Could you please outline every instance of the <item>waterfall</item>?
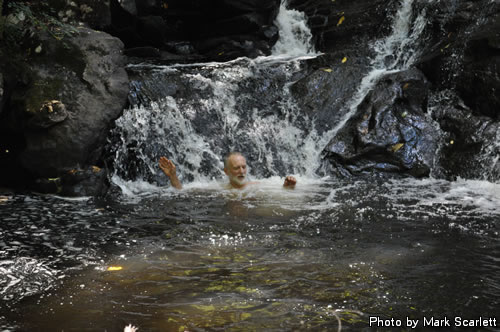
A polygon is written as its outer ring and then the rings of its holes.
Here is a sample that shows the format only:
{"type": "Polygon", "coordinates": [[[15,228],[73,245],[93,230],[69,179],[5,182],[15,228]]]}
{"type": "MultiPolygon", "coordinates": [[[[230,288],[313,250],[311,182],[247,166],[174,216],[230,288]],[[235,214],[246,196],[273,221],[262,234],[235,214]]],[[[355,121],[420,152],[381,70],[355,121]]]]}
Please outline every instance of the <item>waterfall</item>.
{"type": "Polygon", "coordinates": [[[399,9],[394,16],[391,33],[387,37],[375,41],[371,47],[374,51],[375,55],[371,62],[371,69],[368,73],[362,80],[360,85],[356,92],[346,106],[349,110],[341,121],[329,132],[327,136],[332,137],[340,130],[355,113],[359,105],[380,79],[386,75],[397,72],[409,69],[417,59],[419,55],[419,38],[424,30],[426,23],[426,16],[425,9],[416,15],[413,12],[413,0],[402,0],[399,9]]]}
{"type": "Polygon", "coordinates": [[[293,74],[301,70],[301,59],[317,56],[311,42],[312,35],[305,22],[304,14],[294,10],[288,10],[282,3],[276,23],[280,28],[280,38],[271,56],[253,59],[241,58],[224,63],[181,64],[168,66],[144,65],[129,66],[129,72],[141,78],[135,84],[143,92],[154,90],[148,98],[138,98],[144,102],[125,110],[123,116],[117,120],[111,139],[112,150],[114,154],[115,182],[127,181],[164,184],[167,180],[158,167],[158,158],[164,155],[176,164],[181,182],[205,182],[223,178],[223,158],[231,151],[240,151],[247,157],[250,175],[258,178],[296,174],[313,177],[323,145],[314,129],[313,120],[298,110],[289,90],[293,74]],[[159,89],[158,84],[169,85],[159,89]]]}
{"type": "Polygon", "coordinates": [[[371,62],[372,68],[362,81],[356,93],[346,105],[348,113],[332,130],[319,136],[316,131],[314,121],[306,113],[299,110],[289,90],[293,75],[301,70],[301,59],[317,55],[310,43],[312,36],[305,23],[305,14],[287,8],[282,4],[276,22],[280,29],[280,39],[274,48],[272,56],[253,59],[242,58],[224,63],[181,64],[169,66],[142,65],[129,68],[131,72],[137,71],[137,76],[146,77],[139,85],[147,86],[148,81],[161,82],[170,86],[161,90],[165,95],[148,103],[125,110],[124,115],[118,120],[114,131],[115,179],[129,180],[165,184],[166,178],[159,170],[157,161],[163,154],[177,165],[182,182],[205,182],[223,178],[223,158],[229,151],[240,151],[247,156],[250,176],[259,178],[292,174],[315,179],[321,153],[328,142],[355,112],[360,103],[378,81],[384,75],[409,68],[418,56],[418,44],[426,23],[425,10],[415,14],[413,10],[413,0],[403,0],[394,18],[391,33],[383,39],[375,41],[372,46],[375,55],[371,62]]]}
{"type": "Polygon", "coordinates": [[[282,1],[279,12],[275,21],[276,26],[279,28],[280,37],[272,49],[272,55],[277,56],[290,57],[294,57],[306,55],[315,55],[316,53],[314,46],[312,43],[312,35],[310,30],[306,23],[307,19],[304,13],[299,11],[287,8],[287,1],[282,1]]]}

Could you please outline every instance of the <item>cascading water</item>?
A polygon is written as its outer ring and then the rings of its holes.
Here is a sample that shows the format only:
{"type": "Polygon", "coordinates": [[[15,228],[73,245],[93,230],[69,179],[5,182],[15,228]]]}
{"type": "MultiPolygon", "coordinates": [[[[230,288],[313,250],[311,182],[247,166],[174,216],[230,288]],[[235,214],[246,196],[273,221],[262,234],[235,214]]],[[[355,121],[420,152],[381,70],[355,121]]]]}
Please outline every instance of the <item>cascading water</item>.
{"type": "Polygon", "coordinates": [[[413,0],[404,0],[394,18],[392,32],[386,37],[373,43],[374,57],[371,61],[371,69],[363,79],[357,91],[346,105],[346,115],[328,132],[318,136],[313,118],[301,111],[297,106],[289,90],[295,73],[301,71],[301,62],[304,58],[317,56],[311,43],[311,34],[306,25],[304,14],[293,10],[289,10],[282,4],[276,23],[280,28],[280,39],[276,44],[270,57],[262,57],[252,60],[244,58],[225,63],[213,63],[165,66],[135,66],[128,69],[142,79],[138,94],[143,94],[148,81],[163,82],[169,88],[154,86],[152,96],[138,98],[146,102],[125,111],[119,120],[114,134],[122,140],[115,147],[115,182],[123,183],[120,179],[164,184],[164,180],[157,167],[157,160],[163,154],[177,164],[182,182],[205,182],[222,176],[222,158],[229,152],[235,150],[243,152],[248,157],[251,168],[250,174],[257,177],[282,176],[289,173],[314,178],[320,163],[320,155],[327,143],[355,112],[359,104],[381,77],[410,67],[418,57],[420,38],[426,23],[425,9],[418,13],[413,12],[413,0]]]}
{"type": "Polygon", "coordinates": [[[289,174],[300,174],[312,177],[323,145],[314,128],[312,120],[298,109],[289,90],[292,77],[301,67],[300,60],[317,56],[310,41],[312,36],[305,23],[304,14],[293,10],[288,10],[283,3],[276,24],[281,28],[280,37],[270,57],[261,57],[254,60],[242,58],[226,63],[211,63],[165,66],[133,66],[129,71],[147,72],[153,79],[172,83],[175,94],[152,97],[153,101],[126,110],[121,118],[117,120],[114,133],[120,140],[115,146],[115,182],[123,183],[119,179],[162,183],[162,176],[158,177],[157,159],[164,154],[177,165],[182,182],[199,182],[221,177],[224,156],[231,151],[241,151],[248,157],[251,168],[250,174],[259,177],[266,177],[289,174]]]}
{"type": "MultiPolygon", "coordinates": [[[[499,244],[500,185],[481,180],[393,179],[318,179],[316,173],[320,153],[335,132],[317,134],[314,117],[298,110],[290,89],[304,63],[301,59],[317,56],[307,44],[275,48],[272,56],[255,59],[238,59],[230,62],[162,66],[145,64],[129,68],[135,92],[129,96],[133,106],[118,119],[112,137],[114,182],[124,190],[126,198],[113,191],[103,199],[71,199],[54,196],[9,194],[0,197],[0,301],[0,331],[121,330],[130,322],[142,331],[311,330],[338,330],[340,323],[349,330],[378,329],[370,323],[373,316],[406,322],[405,318],[458,317],[473,320],[498,318],[500,292],[499,244]],[[271,177],[246,190],[224,190],[212,180],[222,178],[222,157],[232,149],[246,153],[253,177],[271,177]],[[170,190],[156,163],[162,154],[175,161],[184,184],[182,191],[170,190]],[[276,175],[300,174],[295,190],[283,189],[276,175]]],[[[395,15],[391,34],[373,44],[373,65],[355,93],[344,106],[347,116],[332,127],[340,127],[383,75],[411,67],[419,53],[426,13],[414,13],[413,1],[405,0],[395,15]]],[[[281,9],[279,22],[296,22],[287,30],[305,36],[302,14],[281,9]]],[[[492,168],[498,167],[498,130],[496,140],[480,152],[493,158],[492,168]]],[[[428,108],[439,108],[444,95],[428,108]]]]}
{"type": "Polygon", "coordinates": [[[415,15],[413,11],[413,0],[403,0],[399,9],[395,15],[391,32],[388,36],[373,43],[372,48],[375,52],[375,56],[371,61],[371,70],[363,78],[355,94],[345,107],[349,110],[344,117],[327,135],[333,137],[346,123],[354,114],[360,104],[367,95],[381,78],[387,75],[408,69],[418,59],[420,38],[426,24],[425,9],[415,15]]]}

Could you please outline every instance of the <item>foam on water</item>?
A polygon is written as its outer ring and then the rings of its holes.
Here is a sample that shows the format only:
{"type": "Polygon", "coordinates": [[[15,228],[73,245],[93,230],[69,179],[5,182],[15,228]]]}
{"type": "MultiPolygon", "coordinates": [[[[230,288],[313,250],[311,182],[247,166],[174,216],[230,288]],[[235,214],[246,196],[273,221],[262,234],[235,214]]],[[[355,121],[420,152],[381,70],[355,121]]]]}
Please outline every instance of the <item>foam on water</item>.
{"type": "Polygon", "coordinates": [[[395,202],[400,201],[414,201],[415,208],[430,206],[447,205],[459,206],[469,213],[473,212],[482,215],[500,215],[500,184],[479,180],[472,180],[460,179],[453,181],[431,179],[416,179],[392,180],[383,186],[389,190],[388,198],[395,202]]]}
{"type": "Polygon", "coordinates": [[[12,301],[36,294],[45,292],[55,286],[55,281],[64,277],[64,275],[49,267],[45,261],[27,257],[19,257],[12,260],[0,260],[0,296],[3,301],[12,301]]]}

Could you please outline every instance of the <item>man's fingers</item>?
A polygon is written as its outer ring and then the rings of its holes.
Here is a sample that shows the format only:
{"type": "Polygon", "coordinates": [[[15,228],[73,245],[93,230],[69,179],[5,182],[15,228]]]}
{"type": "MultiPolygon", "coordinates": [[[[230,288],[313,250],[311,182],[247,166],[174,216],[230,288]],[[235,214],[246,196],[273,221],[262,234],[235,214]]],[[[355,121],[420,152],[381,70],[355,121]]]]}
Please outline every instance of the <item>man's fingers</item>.
{"type": "Polygon", "coordinates": [[[287,176],[285,179],[284,187],[285,186],[290,186],[288,187],[295,186],[296,182],[297,182],[295,178],[292,176],[287,176]]]}

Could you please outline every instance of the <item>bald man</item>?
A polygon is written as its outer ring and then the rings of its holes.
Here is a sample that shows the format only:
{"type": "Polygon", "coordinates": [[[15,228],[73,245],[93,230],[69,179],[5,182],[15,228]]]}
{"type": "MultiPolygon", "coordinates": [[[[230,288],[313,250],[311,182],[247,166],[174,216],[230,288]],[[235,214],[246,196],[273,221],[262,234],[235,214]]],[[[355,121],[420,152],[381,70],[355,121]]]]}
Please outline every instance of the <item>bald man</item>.
{"type": "MultiPolygon", "coordinates": [[[[259,182],[250,182],[246,180],[247,170],[246,159],[240,152],[232,152],[226,157],[224,165],[224,171],[229,180],[228,189],[242,189],[249,185],[257,184],[259,182]]],[[[178,189],[182,189],[182,185],[179,180],[176,174],[176,167],[172,162],[165,157],[161,157],[159,161],[160,168],[169,178],[173,187],[178,189]]],[[[288,189],[292,189],[295,187],[297,180],[292,176],[286,176],[283,187],[288,189]]]]}

